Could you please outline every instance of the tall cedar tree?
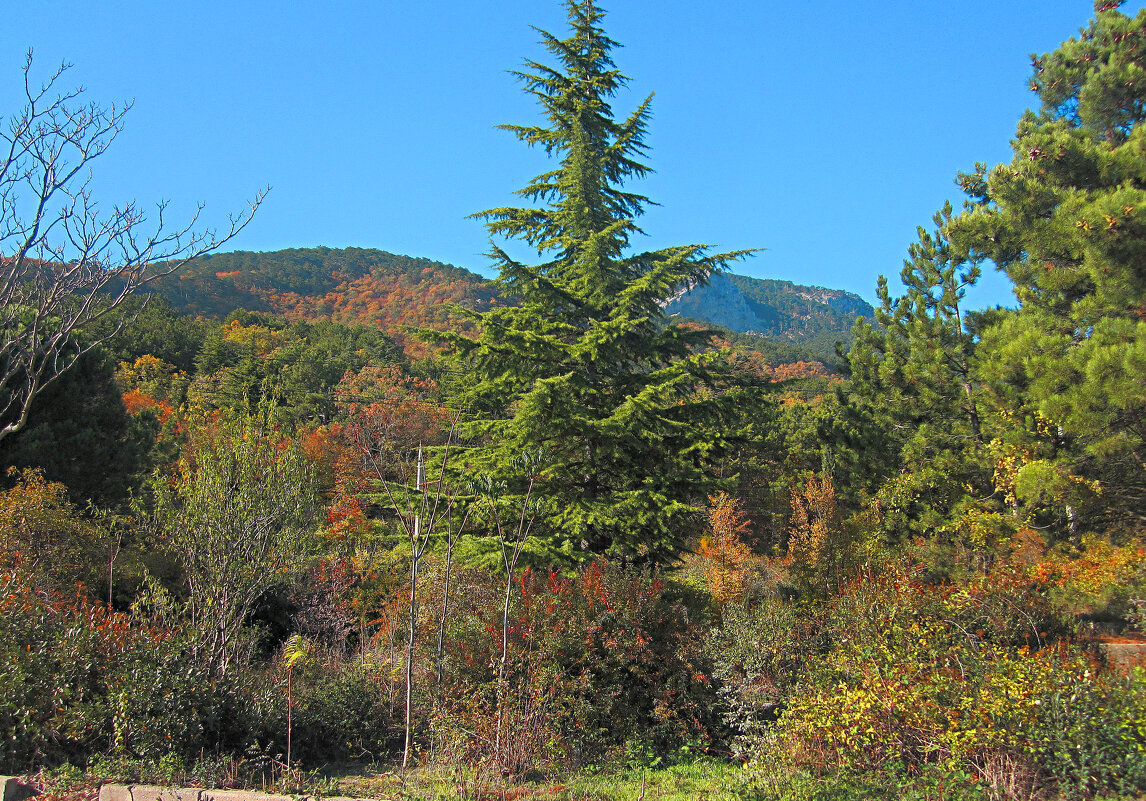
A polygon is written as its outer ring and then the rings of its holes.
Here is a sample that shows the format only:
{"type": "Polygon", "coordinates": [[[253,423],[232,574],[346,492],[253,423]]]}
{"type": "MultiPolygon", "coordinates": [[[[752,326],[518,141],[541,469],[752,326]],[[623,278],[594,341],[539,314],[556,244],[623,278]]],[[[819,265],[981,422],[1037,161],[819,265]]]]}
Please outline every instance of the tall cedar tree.
{"type": "Polygon", "coordinates": [[[490,414],[473,428],[488,444],[475,453],[476,466],[512,483],[513,468],[525,453],[542,454],[546,467],[537,486],[541,507],[535,530],[549,537],[551,546],[650,562],[670,560],[697,521],[698,506],[714,488],[712,461],[726,445],[724,411],[732,404],[704,388],[710,377],[709,331],[688,331],[666,323],[659,304],[676,290],[701,283],[744,252],[709,255],[703,245],[687,245],[628,255],[631,236],[642,233],[635,222],[649,200],[622,187],[650,171],[642,162],[651,96],[620,122],[608,102],[629,80],[616,69],[610,54],[617,45],[601,28],[604,13],[594,2],[569,0],[566,4],[571,32],[566,40],[538,31],[559,67],[526,61],[526,71],[515,73],[543,108],[548,125],[501,125],[528,145],[542,147],[558,164],[517,192],[540,208],[503,207],[478,213],[493,237],[522,240],[548,260],[534,266],[520,262],[491,240],[491,256],[500,271],[499,288],[516,302],[475,315],[481,327],[476,338],[444,335],[465,358],[479,381],[473,394],[490,414]]]}

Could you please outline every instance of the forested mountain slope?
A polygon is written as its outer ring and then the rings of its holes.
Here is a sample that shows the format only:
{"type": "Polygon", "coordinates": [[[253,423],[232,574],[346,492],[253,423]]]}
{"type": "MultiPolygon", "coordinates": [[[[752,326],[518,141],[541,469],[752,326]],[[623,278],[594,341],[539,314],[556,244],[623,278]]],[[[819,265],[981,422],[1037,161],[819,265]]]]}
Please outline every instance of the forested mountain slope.
{"type": "Polygon", "coordinates": [[[180,313],[222,317],[238,309],[276,312],[297,320],[330,319],[341,323],[372,325],[395,335],[401,326],[438,327],[450,324],[449,305],[483,308],[495,297],[491,283],[473,272],[431,260],[392,254],[381,250],[354,248],[334,249],[321,247],[257,253],[243,251],[208,255],[190,264],[185,270],[155,282],[154,291],[166,297],[180,313]]]}
{"type": "MultiPolygon", "coordinates": [[[[454,304],[484,311],[498,295],[493,283],[474,272],[443,263],[374,249],[321,247],[256,253],[242,251],[209,255],[195,261],[178,274],[161,279],[152,286],[181,313],[222,317],[237,309],[277,312],[298,320],[330,319],[341,323],[371,325],[398,336],[401,326],[438,328],[457,322],[447,308],[454,304]]],[[[676,296],[664,307],[667,314],[706,322],[739,333],[806,347],[820,355],[830,354],[836,341],[850,342],[850,329],[857,316],[871,317],[873,309],[858,296],[843,291],[798,285],[793,282],[728,274],[715,276],[709,285],[676,296]]]]}

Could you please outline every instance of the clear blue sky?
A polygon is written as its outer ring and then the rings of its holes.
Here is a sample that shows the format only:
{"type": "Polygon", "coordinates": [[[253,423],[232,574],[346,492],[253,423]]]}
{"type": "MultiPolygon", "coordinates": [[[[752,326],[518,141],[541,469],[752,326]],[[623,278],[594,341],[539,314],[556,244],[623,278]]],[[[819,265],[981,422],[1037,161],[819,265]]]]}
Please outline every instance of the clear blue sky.
{"type": "MultiPolygon", "coordinates": [[[[35,48],[35,74],[44,78],[63,59],[74,64],[68,83],[85,85],[90,99],[106,104],[134,98],[125,133],[95,168],[98,194],[105,202],[170,200],[176,215],[206,201],[208,219],[219,220],[266,184],[274,187],[254,222],[233,244],[234,249],[261,250],[322,245],[372,247],[449,262],[488,274],[485,230],[467,214],[504,203],[545,163],[494,125],[534,122],[538,113],[507,71],[544,55],[530,24],[562,34],[564,14],[557,0],[503,0],[491,4],[448,0],[273,1],[26,0],[11,6],[0,34],[0,114],[18,108],[23,52],[35,48]]],[[[657,172],[637,189],[661,204],[645,215],[643,248],[704,241],[722,249],[766,248],[735,271],[854,291],[872,301],[877,274],[898,276],[907,246],[945,199],[960,200],[953,176],[978,161],[1005,161],[1018,115],[1036,99],[1027,89],[1030,53],[1050,51],[1088,22],[1091,0],[828,0],[818,3],[727,0],[606,0],[608,33],[625,46],[615,54],[619,67],[633,79],[630,93],[616,100],[618,114],[654,91],[650,163],[657,172]]],[[[989,275],[973,299],[977,305],[1011,302],[1006,280],[989,275]]],[[[1122,10],[1134,14],[1145,0],[1133,0],[1122,10]]]]}

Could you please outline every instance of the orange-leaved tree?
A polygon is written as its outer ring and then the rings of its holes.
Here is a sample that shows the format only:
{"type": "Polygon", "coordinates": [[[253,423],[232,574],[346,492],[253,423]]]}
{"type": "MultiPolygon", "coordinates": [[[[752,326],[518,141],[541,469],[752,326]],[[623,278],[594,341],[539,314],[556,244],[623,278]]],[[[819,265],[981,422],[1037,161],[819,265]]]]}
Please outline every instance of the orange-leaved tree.
{"type": "Polygon", "coordinates": [[[750,524],[744,515],[739,501],[723,492],[710,497],[708,512],[709,534],[701,540],[698,552],[701,557],[705,576],[709,590],[721,607],[733,600],[743,599],[749,590],[754,568],[754,558],[751,550],[742,539],[750,530],[750,524]]]}
{"type": "Polygon", "coordinates": [[[792,516],[789,532],[786,562],[794,580],[806,590],[818,592],[827,590],[830,581],[839,587],[842,555],[839,542],[840,526],[833,483],[830,475],[811,476],[803,487],[794,487],[791,493],[792,516]]]}
{"type": "Polygon", "coordinates": [[[41,588],[69,591],[98,579],[99,573],[96,566],[108,558],[108,536],[97,523],[84,516],[69,500],[67,488],[63,484],[46,480],[42,471],[37,469],[10,470],[8,475],[16,481],[10,490],[0,492],[0,570],[15,570],[41,588]]]}

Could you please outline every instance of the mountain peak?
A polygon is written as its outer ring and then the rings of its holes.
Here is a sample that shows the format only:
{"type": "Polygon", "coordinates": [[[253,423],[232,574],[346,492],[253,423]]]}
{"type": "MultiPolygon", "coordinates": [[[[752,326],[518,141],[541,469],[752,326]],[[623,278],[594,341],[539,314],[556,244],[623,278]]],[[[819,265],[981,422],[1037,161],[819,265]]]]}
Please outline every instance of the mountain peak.
{"type": "Polygon", "coordinates": [[[736,332],[786,339],[793,341],[835,335],[840,339],[850,339],[850,330],[857,317],[873,317],[874,311],[868,303],[854,293],[813,286],[805,286],[782,280],[754,278],[730,273],[715,273],[706,286],[695,286],[679,292],[662,305],[665,314],[704,321],[736,332]]]}

